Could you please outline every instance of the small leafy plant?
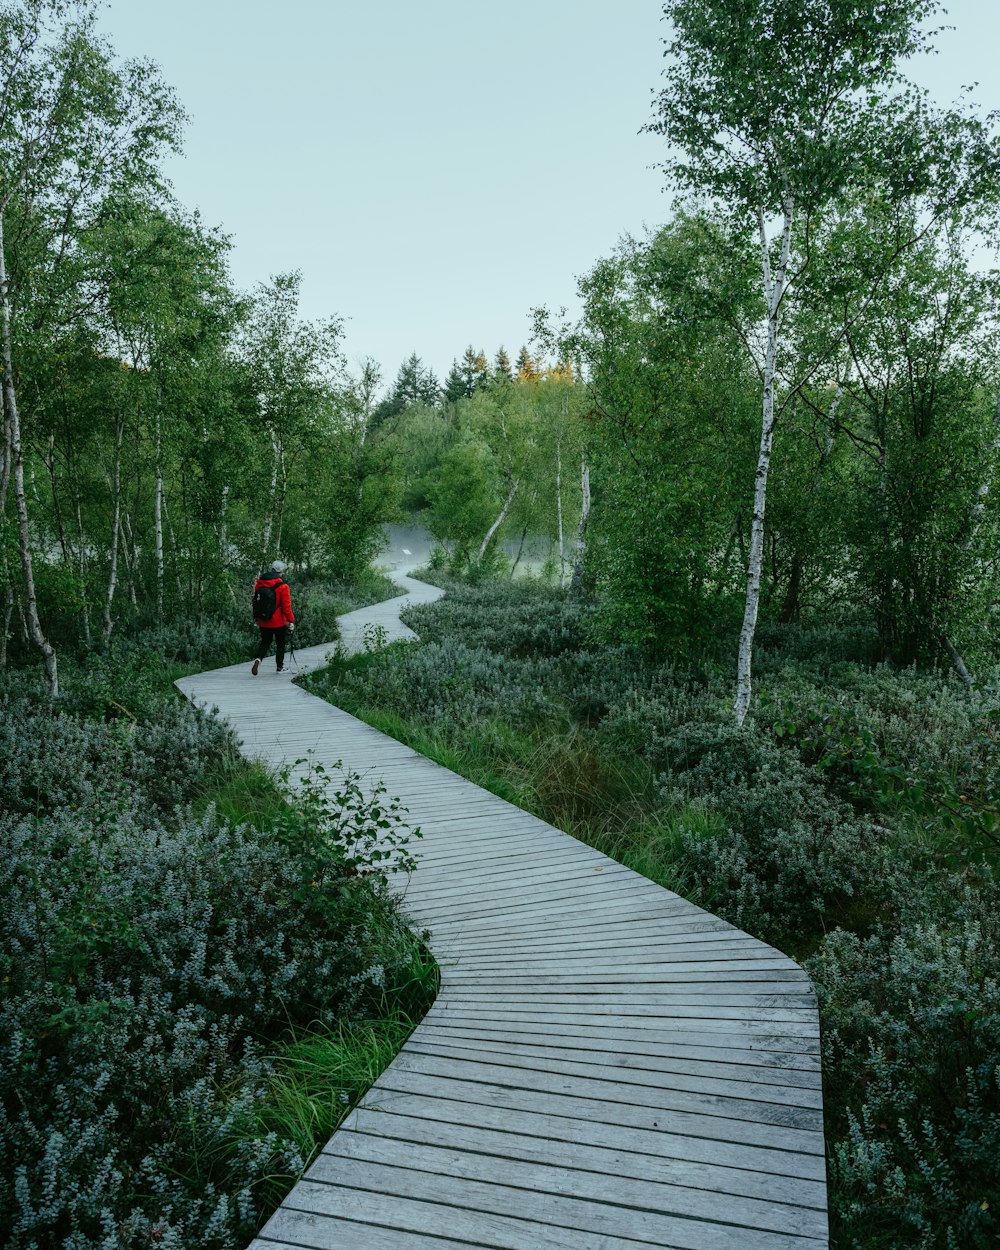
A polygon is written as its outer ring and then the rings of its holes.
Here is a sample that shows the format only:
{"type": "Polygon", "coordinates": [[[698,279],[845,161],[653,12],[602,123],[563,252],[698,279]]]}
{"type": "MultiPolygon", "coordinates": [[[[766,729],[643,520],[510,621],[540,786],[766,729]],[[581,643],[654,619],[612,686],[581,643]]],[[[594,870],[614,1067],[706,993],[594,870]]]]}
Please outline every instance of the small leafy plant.
{"type": "Polygon", "coordinates": [[[338,777],[311,758],[301,758],[279,771],[280,782],[288,804],[287,813],[279,823],[277,833],[311,871],[313,886],[335,879],[414,871],[418,860],[410,847],[411,839],[423,837],[419,827],[409,828],[405,822],[407,810],[397,797],[391,797],[382,781],[365,790],[360,774],[344,769],[341,760],[332,766],[342,774],[338,777]]]}

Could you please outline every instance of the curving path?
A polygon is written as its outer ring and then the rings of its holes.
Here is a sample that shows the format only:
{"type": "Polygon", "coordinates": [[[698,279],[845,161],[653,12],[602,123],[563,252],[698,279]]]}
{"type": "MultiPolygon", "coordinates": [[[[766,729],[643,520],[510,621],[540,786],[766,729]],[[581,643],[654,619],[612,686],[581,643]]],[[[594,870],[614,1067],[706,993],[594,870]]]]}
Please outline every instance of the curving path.
{"type": "MultiPolygon", "coordinates": [[[[419,865],[407,888],[406,906],[416,923],[429,929],[442,976],[440,996],[414,1034],[263,1229],[250,1250],[470,1250],[819,1250],[828,1244],[818,1022],[814,995],[806,974],[784,955],[302,690],[268,663],[254,680],[248,664],[185,678],[177,684],[192,701],[218,709],[237,729],[245,753],[277,764],[306,755],[384,779],[423,830],[419,865]]],[[[381,624],[390,637],[413,637],[397,618],[406,596],[341,617],[344,645],[360,647],[365,624],[381,624]]],[[[434,600],[441,592],[398,573],[410,602],[434,600]]],[[[328,646],[298,653],[300,671],[323,664],[328,646]]]]}

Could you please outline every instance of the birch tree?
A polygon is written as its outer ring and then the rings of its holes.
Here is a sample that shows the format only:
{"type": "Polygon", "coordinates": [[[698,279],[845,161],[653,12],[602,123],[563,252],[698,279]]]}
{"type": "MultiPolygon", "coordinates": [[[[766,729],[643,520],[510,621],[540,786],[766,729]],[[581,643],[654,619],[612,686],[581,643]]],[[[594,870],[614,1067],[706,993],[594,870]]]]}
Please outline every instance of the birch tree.
{"type": "Polygon", "coordinates": [[[301,320],[298,310],[302,274],[295,272],[278,275],[255,289],[239,346],[240,357],[246,366],[258,408],[260,424],[259,447],[264,453],[260,476],[267,475],[270,485],[264,509],[259,555],[264,559],[280,546],[290,469],[315,441],[321,429],[323,408],[330,394],[344,384],[345,366],[340,348],[343,332],[342,321],[334,316],[314,323],[301,320]]]}
{"type": "MultiPolygon", "coordinates": [[[[751,0],[736,6],[729,0],[669,0],[663,9],[673,26],[666,80],[652,128],[677,150],[665,167],[674,186],[716,199],[731,215],[737,227],[756,237],[761,291],[755,351],[761,382],[761,416],[734,715],[741,725],[750,707],[753,644],[759,606],[769,468],[778,419],[801,387],[834,360],[843,343],[843,328],[828,341],[818,356],[794,369],[789,361],[788,318],[797,288],[812,263],[812,232],[833,205],[866,197],[902,198],[937,178],[953,200],[969,193],[983,144],[974,123],[963,128],[953,113],[943,125],[930,115],[925,99],[904,85],[896,65],[927,44],[919,24],[938,8],[937,0],[751,0]],[[943,179],[947,151],[957,164],[943,179]]],[[[893,265],[892,255],[868,292],[855,293],[859,311],[893,265]]],[[[910,241],[899,239],[897,255],[910,241]]]]}
{"type": "Polygon", "coordinates": [[[29,504],[25,488],[25,436],[17,386],[17,349],[26,329],[17,322],[24,317],[29,285],[33,290],[35,331],[62,298],[61,316],[68,316],[64,300],[72,292],[60,288],[58,280],[65,261],[72,257],[79,230],[109,187],[136,181],[156,182],[155,160],[164,144],[175,143],[182,114],[150,65],[134,61],[117,66],[94,32],[96,4],[56,0],[24,0],[0,10],[0,273],[0,353],[2,357],[4,420],[17,518],[24,607],[31,636],[42,655],[52,695],[58,694],[57,658],[38,613],[29,504]]]}

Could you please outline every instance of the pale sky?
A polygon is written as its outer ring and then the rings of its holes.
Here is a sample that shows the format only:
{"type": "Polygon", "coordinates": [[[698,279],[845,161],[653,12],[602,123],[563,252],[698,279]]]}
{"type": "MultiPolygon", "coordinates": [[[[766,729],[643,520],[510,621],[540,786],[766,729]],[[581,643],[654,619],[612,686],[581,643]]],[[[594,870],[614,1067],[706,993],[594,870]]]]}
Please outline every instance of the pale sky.
{"type": "MultiPolygon", "coordinates": [[[[352,364],[372,355],[390,382],[404,357],[415,351],[441,378],[469,343],[493,356],[502,343],[512,358],[530,335],[529,309],[538,304],[576,309],[576,281],[625,234],[663,223],[669,212],[656,136],[637,133],[651,115],[652,93],[659,88],[665,28],[656,0],[337,0],[112,0],[101,24],[120,55],[154,58],[190,115],[183,157],[167,164],[178,200],[233,236],[232,273],[244,290],[278,272],[300,268],[304,276],[302,314],[311,319],[336,314],[346,318],[345,350],[352,364]]],[[[1000,40],[1000,0],[948,0],[946,21],[956,28],[938,36],[939,55],[910,70],[942,102],[951,102],[963,84],[979,81],[975,96],[984,109],[1000,108],[1000,84],[995,67],[1000,40]]]]}

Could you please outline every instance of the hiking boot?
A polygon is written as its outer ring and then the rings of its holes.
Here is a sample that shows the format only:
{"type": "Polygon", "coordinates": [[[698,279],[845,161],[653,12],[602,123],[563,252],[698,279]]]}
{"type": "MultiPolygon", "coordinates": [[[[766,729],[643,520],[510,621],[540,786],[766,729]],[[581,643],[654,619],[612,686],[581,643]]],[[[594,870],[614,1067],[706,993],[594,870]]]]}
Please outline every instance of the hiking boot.
{"type": "Polygon", "coordinates": [[[253,676],[259,675],[258,674],[261,662],[261,659],[255,659],[253,663],[251,671],[253,676]]]}

